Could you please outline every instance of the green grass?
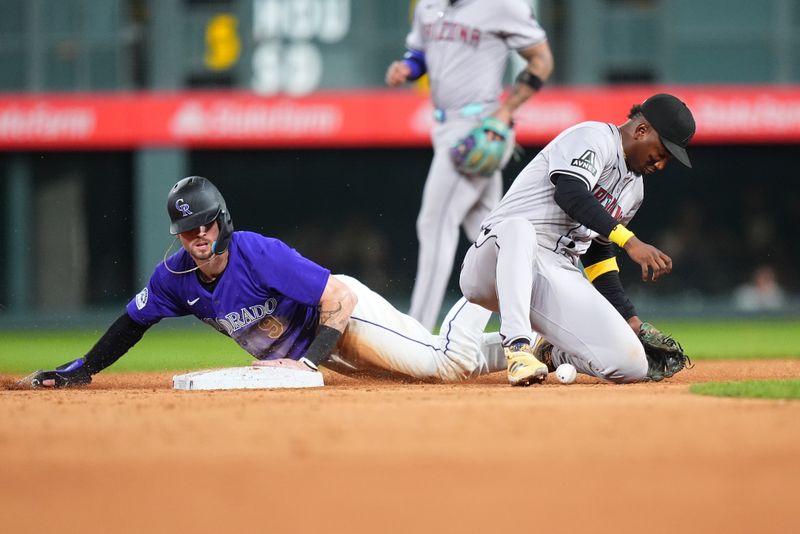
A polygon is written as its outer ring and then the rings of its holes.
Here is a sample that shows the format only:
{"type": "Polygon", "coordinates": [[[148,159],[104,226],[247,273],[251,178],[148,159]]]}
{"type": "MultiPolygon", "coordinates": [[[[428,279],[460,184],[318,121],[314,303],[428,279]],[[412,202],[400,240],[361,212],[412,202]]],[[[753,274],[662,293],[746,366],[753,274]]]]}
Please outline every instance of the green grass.
{"type": "MultiPolygon", "coordinates": [[[[673,335],[692,358],[703,359],[795,358],[800,358],[800,319],[750,320],[698,320],[687,320],[653,321],[654,325],[663,332],[673,335]]],[[[499,325],[494,314],[487,330],[499,330],[499,325]]]]}
{"type": "MultiPolygon", "coordinates": [[[[156,326],[145,334],[144,338],[108,370],[110,371],[166,371],[244,365],[253,359],[232,340],[199,323],[195,328],[181,329],[160,329],[156,326]]],[[[99,331],[71,331],[19,332],[0,332],[0,373],[27,373],[40,368],[51,368],[83,355],[91,348],[103,332],[99,331]]]]}
{"type": "Polygon", "coordinates": [[[763,380],[732,382],[718,382],[690,385],[690,392],[702,395],[747,398],[772,399],[800,399],[800,379],[790,380],[763,380]]]}
{"type": "Polygon", "coordinates": [[[661,331],[672,334],[681,344],[686,352],[693,358],[702,359],[782,358],[800,358],[800,320],[778,320],[682,321],[667,321],[654,323],[661,331]]]}
{"type": "MultiPolygon", "coordinates": [[[[800,358],[800,320],[710,321],[693,321],[667,321],[655,323],[658,328],[673,335],[693,359],[780,358],[800,358]]],[[[241,365],[250,361],[250,357],[230,339],[199,323],[187,329],[154,327],[146,334],[143,340],[108,371],[167,371],[241,365]]],[[[41,368],[50,368],[85,354],[102,334],[103,330],[83,331],[0,331],[0,373],[23,374],[41,368]]],[[[497,329],[496,325],[490,325],[489,330],[497,329]]]]}

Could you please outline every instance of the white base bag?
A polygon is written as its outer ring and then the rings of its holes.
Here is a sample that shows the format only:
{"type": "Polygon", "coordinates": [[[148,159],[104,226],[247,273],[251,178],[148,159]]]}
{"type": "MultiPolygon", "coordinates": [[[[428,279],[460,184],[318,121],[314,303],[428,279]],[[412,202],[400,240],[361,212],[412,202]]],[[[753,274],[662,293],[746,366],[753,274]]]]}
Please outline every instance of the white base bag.
{"type": "Polygon", "coordinates": [[[179,390],[225,390],[248,389],[297,388],[303,388],[320,387],[324,385],[322,373],[276,367],[256,366],[238,367],[193,372],[173,377],[173,388],[179,390]]]}

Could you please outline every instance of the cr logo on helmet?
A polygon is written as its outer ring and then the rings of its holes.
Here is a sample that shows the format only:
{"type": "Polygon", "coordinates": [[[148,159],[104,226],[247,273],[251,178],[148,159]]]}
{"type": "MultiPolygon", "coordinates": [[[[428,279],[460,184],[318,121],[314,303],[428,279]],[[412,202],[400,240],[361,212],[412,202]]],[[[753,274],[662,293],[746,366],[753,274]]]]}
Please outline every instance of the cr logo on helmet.
{"type": "Polygon", "coordinates": [[[175,206],[177,210],[181,212],[183,217],[187,216],[192,215],[192,210],[191,212],[189,204],[184,202],[182,198],[181,198],[176,201],[175,206]]]}

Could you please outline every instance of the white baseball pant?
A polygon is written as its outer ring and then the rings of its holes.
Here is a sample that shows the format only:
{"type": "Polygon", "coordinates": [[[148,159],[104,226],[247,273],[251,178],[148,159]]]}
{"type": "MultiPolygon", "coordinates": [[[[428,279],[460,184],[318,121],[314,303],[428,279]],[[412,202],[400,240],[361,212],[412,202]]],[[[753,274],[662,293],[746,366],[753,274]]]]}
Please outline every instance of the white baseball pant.
{"type": "Polygon", "coordinates": [[[432,334],[415,319],[399,311],[382,297],[354,278],[343,275],[334,275],[356,293],[358,301],[331,360],[323,365],[336,371],[348,374],[362,372],[375,375],[398,374],[425,380],[457,381],[506,368],[497,336],[482,334],[492,312],[461,299],[451,308],[443,322],[438,336],[432,334]]]}
{"type": "Polygon", "coordinates": [[[591,284],[571,259],[537,245],[535,227],[524,218],[508,218],[483,232],[466,254],[460,277],[461,289],[467,299],[501,314],[501,336],[508,341],[519,335],[531,336],[531,329],[545,337],[557,348],[553,353],[554,364],[571,363],[580,372],[614,382],[632,382],[644,379],[648,367],[643,347],[634,332],[618,312],[591,284]]]}

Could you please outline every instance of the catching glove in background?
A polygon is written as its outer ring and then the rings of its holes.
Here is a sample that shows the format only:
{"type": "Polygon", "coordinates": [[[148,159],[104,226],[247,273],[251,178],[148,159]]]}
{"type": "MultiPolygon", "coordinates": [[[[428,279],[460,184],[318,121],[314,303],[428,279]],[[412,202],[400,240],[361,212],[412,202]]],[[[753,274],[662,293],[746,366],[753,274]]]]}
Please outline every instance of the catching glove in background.
{"type": "Polygon", "coordinates": [[[502,162],[511,129],[500,120],[494,117],[488,117],[482,121],[481,125],[471,130],[467,136],[457,142],[450,150],[451,157],[457,169],[463,174],[470,176],[491,176],[499,167],[502,162]],[[502,139],[490,138],[490,132],[502,139]]]}

